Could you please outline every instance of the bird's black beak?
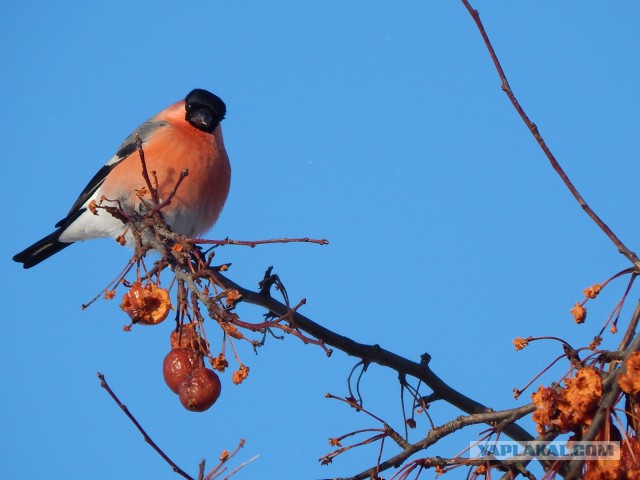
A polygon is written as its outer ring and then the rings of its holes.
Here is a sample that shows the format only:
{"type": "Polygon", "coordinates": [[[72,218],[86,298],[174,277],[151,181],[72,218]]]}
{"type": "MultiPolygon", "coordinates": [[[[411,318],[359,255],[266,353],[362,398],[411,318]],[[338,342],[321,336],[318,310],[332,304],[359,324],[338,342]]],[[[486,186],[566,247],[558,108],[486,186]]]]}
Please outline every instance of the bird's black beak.
{"type": "Polygon", "coordinates": [[[188,121],[195,127],[201,130],[210,132],[217,126],[216,121],[212,112],[207,109],[200,108],[192,112],[188,115],[188,121]]]}

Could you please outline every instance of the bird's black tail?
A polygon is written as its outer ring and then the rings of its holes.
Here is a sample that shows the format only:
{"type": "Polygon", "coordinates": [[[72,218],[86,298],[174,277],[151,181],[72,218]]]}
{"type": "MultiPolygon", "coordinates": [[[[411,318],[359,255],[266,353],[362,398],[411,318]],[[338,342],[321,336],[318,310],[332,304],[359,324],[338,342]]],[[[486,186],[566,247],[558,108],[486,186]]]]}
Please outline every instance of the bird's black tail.
{"type": "Polygon", "coordinates": [[[23,264],[23,268],[28,269],[38,264],[73,243],[59,242],[59,238],[63,230],[62,227],[54,232],[14,256],[12,260],[23,264]]]}

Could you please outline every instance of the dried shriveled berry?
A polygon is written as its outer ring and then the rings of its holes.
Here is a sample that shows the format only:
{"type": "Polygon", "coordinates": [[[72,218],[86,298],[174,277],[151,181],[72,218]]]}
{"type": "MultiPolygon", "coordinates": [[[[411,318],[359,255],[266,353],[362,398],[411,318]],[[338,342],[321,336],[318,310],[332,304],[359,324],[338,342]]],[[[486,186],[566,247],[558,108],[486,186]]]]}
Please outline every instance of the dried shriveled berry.
{"type": "Polygon", "coordinates": [[[209,352],[208,343],[196,332],[196,323],[189,323],[183,325],[176,330],[172,331],[170,337],[170,343],[172,348],[190,348],[200,352],[205,355],[209,352]]]}
{"type": "Polygon", "coordinates": [[[618,377],[618,384],[624,393],[635,394],[640,393],[640,352],[634,352],[629,356],[625,362],[625,372],[618,377]]]}
{"type": "Polygon", "coordinates": [[[211,363],[213,369],[218,371],[220,372],[224,372],[228,366],[229,365],[224,354],[220,353],[211,363]]]}
{"type": "Polygon", "coordinates": [[[565,379],[566,388],[554,389],[540,386],[539,390],[533,394],[532,398],[536,408],[532,418],[537,424],[537,430],[541,435],[555,428],[564,433],[584,429],[590,424],[596,407],[602,395],[602,377],[598,370],[591,367],[584,367],[576,373],[575,377],[565,379]]]}
{"type": "Polygon", "coordinates": [[[593,299],[597,297],[597,296],[600,292],[602,288],[601,284],[596,283],[590,287],[586,288],[583,292],[586,298],[593,299]]]}
{"type": "Polygon", "coordinates": [[[184,348],[178,348],[170,351],[166,356],[163,363],[163,375],[166,383],[173,392],[177,393],[181,384],[187,380],[195,368],[202,365],[202,360],[197,358],[192,350],[184,348]]]}
{"type": "Polygon", "coordinates": [[[573,426],[587,426],[590,424],[594,411],[602,395],[602,377],[597,369],[590,367],[584,367],[577,372],[574,378],[566,378],[565,383],[566,387],[562,393],[562,399],[558,407],[566,421],[573,426]]]}
{"type": "Polygon", "coordinates": [[[233,383],[237,385],[241,383],[248,377],[249,371],[249,367],[245,366],[246,365],[241,365],[239,369],[233,373],[232,379],[233,383]]]}
{"type": "Polygon", "coordinates": [[[576,303],[572,309],[571,308],[570,312],[574,318],[574,321],[579,324],[581,324],[585,322],[587,314],[587,311],[585,307],[578,303],[576,303]]]}
{"type": "Polygon", "coordinates": [[[151,283],[143,287],[141,282],[135,282],[124,296],[120,308],[128,314],[134,323],[138,323],[150,325],[154,325],[159,323],[166,319],[171,308],[171,304],[169,294],[167,290],[151,283]]]}
{"type": "Polygon", "coordinates": [[[199,412],[209,409],[215,402],[218,398],[221,392],[221,384],[217,375],[214,371],[204,367],[198,367],[192,371],[188,379],[179,386],[179,397],[182,404],[187,410],[199,412]]]}
{"type": "Polygon", "coordinates": [[[517,337],[517,338],[513,340],[513,343],[516,351],[524,349],[529,343],[531,337],[524,339],[521,337],[517,337]]]}

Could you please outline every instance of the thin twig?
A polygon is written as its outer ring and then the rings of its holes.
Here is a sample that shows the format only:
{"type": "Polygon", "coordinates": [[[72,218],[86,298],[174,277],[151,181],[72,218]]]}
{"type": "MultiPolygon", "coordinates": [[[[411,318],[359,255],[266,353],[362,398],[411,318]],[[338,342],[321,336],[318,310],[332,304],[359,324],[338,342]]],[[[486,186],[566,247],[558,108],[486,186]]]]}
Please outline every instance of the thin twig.
{"type": "Polygon", "coordinates": [[[259,458],[259,455],[255,455],[255,456],[239,465],[234,469],[226,476],[225,476],[223,480],[227,480],[233,475],[243,468],[248,464],[259,458]]]}
{"type": "Polygon", "coordinates": [[[148,172],[145,156],[143,148],[143,144],[142,140],[140,136],[136,134],[135,138],[138,152],[141,163],[142,169],[142,175],[145,181],[148,188],[153,201],[155,205],[158,205],[159,201],[157,189],[152,185],[148,172]]]}
{"type": "MultiPolygon", "coordinates": [[[[349,478],[352,480],[363,480],[369,478],[374,474],[402,464],[410,457],[416,453],[427,448],[436,443],[441,439],[467,426],[483,423],[492,424],[500,421],[500,425],[507,422],[513,422],[520,418],[533,412],[536,408],[534,404],[529,404],[518,408],[495,412],[489,412],[482,414],[465,416],[461,416],[439,427],[434,428],[430,430],[426,437],[419,441],[413,444],[406,444],[400,453],[375,466],[349,478]]],[[[335,451],[334,454],[331,458],[335,457],[335,451]]]]}
{"type": "Polygon", "coordinates": [[[227,238],[220,240],[198,239],[189,239],[190,242],[195,244],[224,245],[237,245],[248,246],[252,248],[258,245],[266,244],[285,243],[313,243],[321,245],[326,245],[330,242],[326,239],[315,239],[307,237],[303,237],[299,238],[281,238],[261,240],[235,240],[227,238]]]}
{"type": "Polygon", "coordinates": [[[106,381],[105,376],[98,371],[97,375],[100,380],[101,387],[104,388],[111,397],[122,410],[143,436],[145,441],[170,465],[174,472],[180,475],[187,480],[195,480],[177,466],[157,445],[149,436],[133,415],[129,412],[128,408],[123,404],[112,390],[106,381]]]}
{"type": "Polygon", "coordinates": [[[183,169],[180,173],[179,177],[174,187],[170,192],[166,199],[161,202],[156,204],[155,208],[151,209],[150,215],[154,214],[170,204],[177,192],[177,190],[183,181],[189,174],[188,169],[183,169]]]}
{"type": "MultiPolygon", "coordinates": [[[[224,469],[221,470],[222,466],[224,465],[235,456],[244,445],[245,441],[244,439],[241,439],[233,452],[229,453],[226,449],[221,456],[218,465],[211,470],[204,478],[204,480],[211,480],[216,478],[221,475],[224,471],[224,469]]],[[[245,464],[253,460],[253,458],[247,462],[245,464]]],[[[227,478],[234,472],[230,472],[232,473],[226,477],[227,478]]]]}
{"type": "Polygon", "coordinates": [[[481,20],[478,11],[471,6],[468,0],[461,0],[463,4],[472,17],[482,37],[496,69],[501,81],[501,87],[508,97],[521,118],[528,128],[547,157],[553,168],[582,208],[614,244],[620,253],[626,257],[633,263],[635,267],[640,269],[640,260],[634,252],[630,250],[604,222],[586,202],[569,178],[553,154],[540,134],[536,124],[532,122],[516,98],[509,84],[503,69],[498,58],[481,20]]]}

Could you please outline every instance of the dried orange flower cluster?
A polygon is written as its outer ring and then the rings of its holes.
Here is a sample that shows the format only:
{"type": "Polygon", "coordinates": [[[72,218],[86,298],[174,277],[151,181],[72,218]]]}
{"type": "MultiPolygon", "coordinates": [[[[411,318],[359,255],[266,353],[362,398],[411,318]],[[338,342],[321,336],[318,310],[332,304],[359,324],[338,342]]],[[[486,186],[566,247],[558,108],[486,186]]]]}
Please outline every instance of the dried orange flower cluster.
{"type": "Polygon", "coordinates": [[[476,475],[486,475],[488,472],[487,466],[484,464],[483,465],[479,465],[476,469],[474,473],[476,475]]]}
{"type": "Polygon", "coordinates": [[[636,395],[636,394],[640,393],[640,352],[633,352],[625,362],[625,372],[618,377],[618,384],[624,393],[636,395]]]}
{"type": "Polygon", "coordinates": [[[245,366],[246,365],[241,365],[239,369],[233,373],[232,380],[235,385],[239,384],[248,377],[249,371],[249,367],[245,366]]]}
{"type": "Polygon", "coordinates": [[[585,307],[579,303],[576,303],[572,309],[571,308],[570,312],[573,316],[575,322],[579,324],[581,324],[585,322],[587,314],[587,311],[585,307]]]}
{"type": "Polygon", "coordinates": [[[230,306],[234,304],[239,300],[243,297],[242,296],[238,291],[234,289],[231,289],[226,292],[226,302],[227,306],[230,306]]]}
{"type": "Polygon", "coordinates": [[[601,345],[602,341],[602,337],[598,336],[596,336],[588,346],[587,348],[590,350],[595,350],[601,345]]]}
{"type": "Polygon", "coordinates": [[[209,343],[199,335],[196,329],[196,323],[188,323],[173,331],[170,336],[170,344],[172,349],[183,348],[191,349],[204,355],[209,352],[209,343]]]}
{"type": "Polygon", "coordinates": [[[602,288],[601,284],[596,283],[590,287],[586,288],[583,292],[586,298],[593,299],[595,299],[600,292],[602,288]]]}
{"type": "Polygon", "coordinates": [[[584,302],[576,303],[570,311],[576,323],[581,324],[585,322],[587,314],[587,309],[584,305],[588,299],[595,299],[602,289],[602,285],[596,283],[591,286],[583,290],[585,298],[584,302]]]}
{"type": "MultiPolygon", "coordinates": [[[[585,462],[584,480],[640,480],[640,438],[635,436],[626,438],[621,442],[620,455],[620,460],[609,459],[589,460],[585,462]]],[[[613,429],[612,435],[608,440],[621,440],[620,434],[615,426],[609,426],[613,429]]]]}
{"type": "Polygon", "coordinates": [[[243,334],[238,330],[236,326],[230,323],[225,322],[221,322],[220,325],[223,330],[231,337],[237,339],[243,339],[245,338],[243,334]]]}
{"type": "Polygon", "coordinates": [[[134,323],[138,323],[148,325],[154,325],[162,322],[168,315],[171,309],[171,303],[168,291],[153,283],[143,286],[141,282],[134,282],[127,293],[124,294],[120,308],[127,313],[134,323]]]}
{"type": "Polygon", "coordinates": [[[572,432],[582,432],[590,425],[593,414],[602,395],[602,377],[597,369],[590,367],[586,367],[579,370],[575,377],[565,380],[565,388],[556,389],[542,386],[532,396],[533,401],[536,406],[536,410],[533,415],[533,419],[536,423],[538,433],[543,434],[556,429],[562,433],[572,432]]]}
{"type": "Polygon", "coordinates": [[[529,343],[530,339],[529,341],[530,336],[528,339],[524,339],[520,337],[518,337],[512,341],[517,352],[518,351],[524,349],[529,343]]]}
{"type": "Polygon", "coordinates": [[[219,459],[220,462],[226,462],[230,457],[230,452],[226,449],[221,452],[219,459]]]}
{"type": "Polygon", "coordinates": [[[337,438],[329,438],[329,442],[330,446],[342,447],[342,445],[339,439],[337,438]]]}
{"type": "Polygon", "coordinates": [[[229,365],[224,354],[220,353],[212,362],[212,368],[223,373],[229,365]]]}
{"type": "Polygon", "coordinates": [[[627,404],[625,408],[630,430],[635,435],[626,435],[624,439],[615,425],[609,424],[607,429],[602,430],[607,434],[600,433],[598,440],[612,440],[620,442],[620,460],[605,459],[601,460],[589,460],[585,463],[584,480],[640,480],[640,439],[637,435],[640,418],[640,352],[633,352],[624,363],[625,372],[618,375],[618,385],[623,392],[627,394],[627,404]]]}

